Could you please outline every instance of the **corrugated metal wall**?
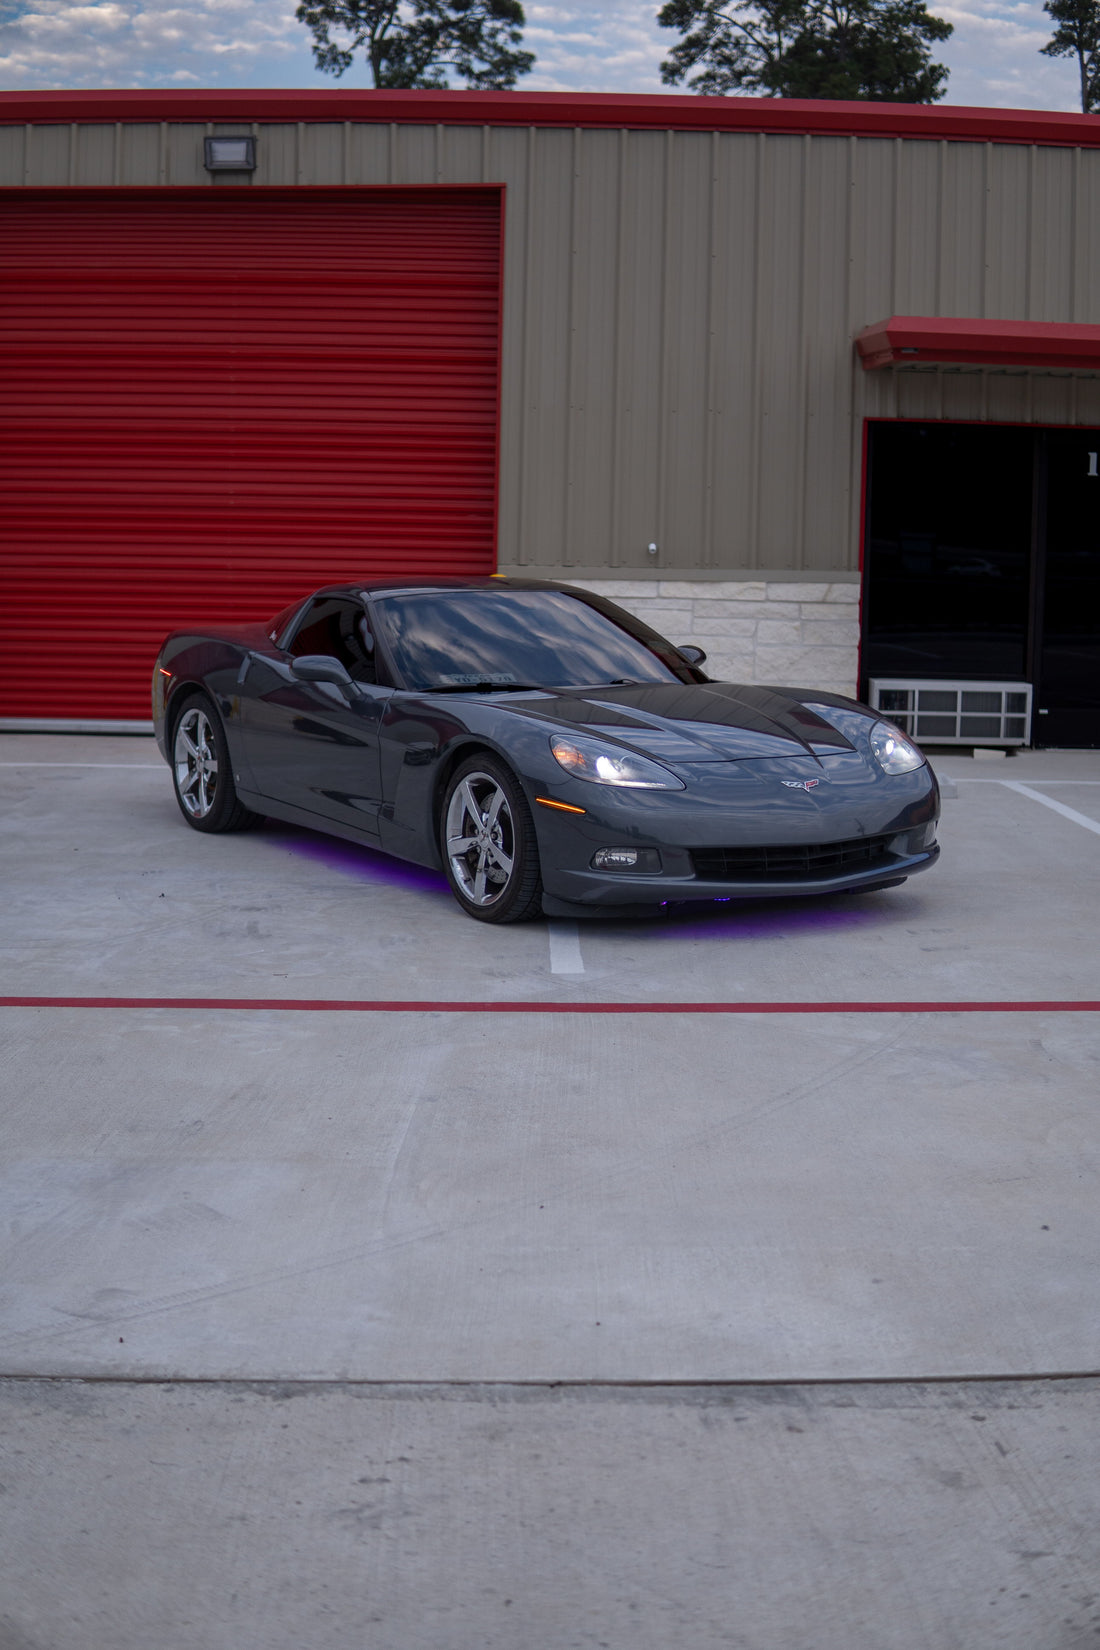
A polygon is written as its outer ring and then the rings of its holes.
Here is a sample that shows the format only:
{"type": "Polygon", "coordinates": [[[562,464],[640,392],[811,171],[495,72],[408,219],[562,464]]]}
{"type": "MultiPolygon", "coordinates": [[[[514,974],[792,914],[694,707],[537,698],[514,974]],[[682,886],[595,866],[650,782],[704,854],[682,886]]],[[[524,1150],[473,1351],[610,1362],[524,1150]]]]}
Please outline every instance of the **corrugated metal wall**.
{"type": "Polygon", "coordinates": [[[864,373],[854,360],[853,334],[892,313],[1100,322],[1100,150],[939,141],[718,133],[309,122],[208,127],[185,123],[0,127],[0,185],[202,184],[201,141],[207,131],[255,131],[259,139],[255,184],[501,182],[507,185],[499,564],[592,577],[611,569],[672,577],[851,571],[858,557],[863,417],[909,416],[1100,424],[1100,379],[1094,375],[923,369],[864,373]]]}

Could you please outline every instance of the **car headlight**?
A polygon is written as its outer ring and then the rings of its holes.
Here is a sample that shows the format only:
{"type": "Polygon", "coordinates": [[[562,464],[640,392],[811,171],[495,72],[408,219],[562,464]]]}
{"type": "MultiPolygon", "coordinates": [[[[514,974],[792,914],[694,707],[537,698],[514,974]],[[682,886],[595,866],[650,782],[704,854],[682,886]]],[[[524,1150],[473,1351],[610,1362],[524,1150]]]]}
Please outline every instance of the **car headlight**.
{"type": "Polygon", "coordinates": [[[873,754],[884,772],[891,775],[911,772],[924,765],[925,759],[922,753],[898,728],[887,722],[879,721],[871,728],[870,743],[873,754]]]}
{"type": "Polygon", "coordinates": [[[621,787],[656,789],[685,789],[685,785],[676,775],[652,761],[637,754],[605,745],[595,740],[554,735],[550,739],[550,747],[556,761],[571,776],[598,783],[621,787]]]}

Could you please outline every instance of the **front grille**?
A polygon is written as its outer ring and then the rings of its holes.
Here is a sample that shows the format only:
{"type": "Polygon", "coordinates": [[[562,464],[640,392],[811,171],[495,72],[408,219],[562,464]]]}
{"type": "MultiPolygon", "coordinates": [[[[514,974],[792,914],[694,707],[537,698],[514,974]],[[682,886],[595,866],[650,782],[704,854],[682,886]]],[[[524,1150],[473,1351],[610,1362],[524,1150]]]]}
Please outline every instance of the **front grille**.
{"type": "Polygon", "coordinates": [[[818,880],[833,874],[843,874],[874,866],[885,859],[890,836],[876,836],[822,844],[709,848],[693,850],[692,856],[696,877],[711,881],[798,880],[818,880]]]}

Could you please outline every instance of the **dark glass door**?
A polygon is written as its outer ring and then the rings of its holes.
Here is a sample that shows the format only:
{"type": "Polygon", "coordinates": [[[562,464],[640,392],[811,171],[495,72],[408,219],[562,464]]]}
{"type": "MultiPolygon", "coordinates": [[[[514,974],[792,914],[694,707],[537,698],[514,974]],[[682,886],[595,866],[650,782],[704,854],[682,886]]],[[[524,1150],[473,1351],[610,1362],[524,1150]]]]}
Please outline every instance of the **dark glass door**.
{"type": "Polygon", "coordinates": [[[869,425],[863,608],[862,694],[871,678],[893,677],[928,680],[1031,682],[1035,688],[1032,739],[1038,745],[1100,747],[1100,430],[873,420],[869,425]]]}
{"type": "Polygon", "coordinates": [[[1032,431],[1010,427],[892,422],[871,424],[869,436],[869,491],[865,562],[863,670],[866,676],[966,680],[1025,680],[1032,525],[1032,431]]]}
{"type": "Polygon", "coordinates": [[[1042,585],[1037,599],[1042,611],[1036,661],[1036,714],[1033,726],[1035,744],[1091,748],[1100,745],[1100,474],[1100,430],[1052,430],[1045,433],[1046,465],[1045,549],[1042,585]]]}

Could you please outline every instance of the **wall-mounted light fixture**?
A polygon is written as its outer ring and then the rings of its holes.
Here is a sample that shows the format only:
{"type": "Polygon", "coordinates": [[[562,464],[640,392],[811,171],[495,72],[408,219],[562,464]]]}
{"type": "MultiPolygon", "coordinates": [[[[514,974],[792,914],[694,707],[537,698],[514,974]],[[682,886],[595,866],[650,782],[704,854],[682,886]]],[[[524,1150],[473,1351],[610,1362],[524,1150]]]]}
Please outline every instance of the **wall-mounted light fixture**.
{"type": "Polygon", "coordinates": [[[204,141],[204,166],[207,171],[253,171],[256,166],[256,139],[252,136],[207,136],[204,141]]]}

